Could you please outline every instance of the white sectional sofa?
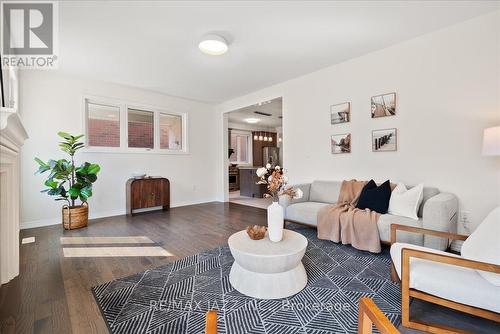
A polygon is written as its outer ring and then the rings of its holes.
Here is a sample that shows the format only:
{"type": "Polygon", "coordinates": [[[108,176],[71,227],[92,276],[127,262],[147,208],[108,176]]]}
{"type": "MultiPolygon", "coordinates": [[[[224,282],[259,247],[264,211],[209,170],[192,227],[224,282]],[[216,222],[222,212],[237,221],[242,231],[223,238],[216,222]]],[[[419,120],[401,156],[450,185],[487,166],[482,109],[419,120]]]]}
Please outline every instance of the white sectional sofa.
{"type": "MultiPolygon", "coordinates": [[[[458,202],[457,197],[450,193],[442,193],[436,188],[428,187],[424,187],[423,195],[423,199],[418,212],[419,220],[388,214],[381,215],[378,222],[378,226],[381,242],[390,242],[390,224],[399,224],[448,232],[456,232],[457,220],[458,202]]],[[[280,203],[284,208],[285,220],[312,226],[317,226],[317,216],[318,210],[324,206],[335,203],[338,198],[342,182],[340,181],[314,181],[313,183],[294,185],[303,191],[304,195],[301,199],[290,200],[287,196],[280,197],[280,203]]],[[[405,232],[398,232],[398,242],[408,243],[441,250],[445,250],[448,246],[448,240],[437,237],[405,232]]]]}

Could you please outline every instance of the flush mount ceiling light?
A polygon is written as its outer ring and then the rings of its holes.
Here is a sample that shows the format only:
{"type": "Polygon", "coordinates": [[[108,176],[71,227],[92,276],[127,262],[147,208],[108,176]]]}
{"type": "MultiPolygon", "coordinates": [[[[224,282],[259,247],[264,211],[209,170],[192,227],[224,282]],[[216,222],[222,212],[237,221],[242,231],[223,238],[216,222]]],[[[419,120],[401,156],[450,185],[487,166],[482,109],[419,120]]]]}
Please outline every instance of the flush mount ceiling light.
{"type": "Polygon", "coordinates": [[[226,41],[223,37],[216,35],[210,34],[212,35],[207,35],[203,37],[198,46],[201,51],[206,54],[211,55],[222,55],[228,51],[228,45],[226,41]]]}
{"type": "Polygon", "coordinates": [[[261,120],[257,118],[247,118],[246,117],[245,122],[252,124],[258,123],[261,120]]]}
{"type": "Polygon", "coordinates": [[[256,106],[262,106],[273,102],[270,100],[266,101],[260,102],[256,104],[254,105],[256,106]]]}

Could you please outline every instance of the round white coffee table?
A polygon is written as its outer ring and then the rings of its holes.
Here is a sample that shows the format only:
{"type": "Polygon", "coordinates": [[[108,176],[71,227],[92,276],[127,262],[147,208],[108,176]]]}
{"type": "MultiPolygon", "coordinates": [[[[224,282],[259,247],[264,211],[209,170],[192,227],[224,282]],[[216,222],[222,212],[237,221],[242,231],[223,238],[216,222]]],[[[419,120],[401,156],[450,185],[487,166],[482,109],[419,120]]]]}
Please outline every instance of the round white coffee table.
{"type": "Polygon", "coordinates": [[[304,235],[288,230],[284,230],[282,242],[271,242],[267,236],[261,240],[251,240],[245,231],[237,232],[229,237],[228,244],[235,261],[232,266],[229,277],[230,282],[235,289],[241,293],[258,299],[276,299],[288,297],[301,291],[307,285],[307,275],[301,260],[305,253],[308,242],[304,235]]]}

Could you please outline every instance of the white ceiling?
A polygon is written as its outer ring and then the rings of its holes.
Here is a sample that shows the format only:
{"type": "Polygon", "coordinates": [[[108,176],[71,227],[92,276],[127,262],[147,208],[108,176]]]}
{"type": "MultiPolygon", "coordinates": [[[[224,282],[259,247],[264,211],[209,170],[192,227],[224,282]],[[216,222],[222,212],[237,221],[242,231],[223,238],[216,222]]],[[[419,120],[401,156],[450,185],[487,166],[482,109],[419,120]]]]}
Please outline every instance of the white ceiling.
{"type": "Polygon", "coordinates": [[[219,102],[248,93],[411,38],[498,9],[499,1],[318,1],[235,2],[223,1],[180,2],[168,1],[60,1],[60,70],[66,73],[133,86],[200,101],[219,102]],[[197,49],[198,40],[207,33],[219,33],[231,42],[228,54],[216,57],[203,54],[197,49]]]}
{"type": "Polygon", "coordinates": [[[235,124],[243,124],[247,125],[247,128],[252,126],[256,129],[265,128],[274,128],[282,126],[282,119],[279,117],[282,116],[282,98],[277,98],[269,101],[265,101],[261,104],[245,107],[228,113],[228,122],[235,124]],[[244,120],[248,118],[255,118],[259,119],[259,122],[253,125],[249,124],[244,120]],[[272,116],[267,116],[263,115],[255,114],[256,111],[266,113],[272,116]]]}

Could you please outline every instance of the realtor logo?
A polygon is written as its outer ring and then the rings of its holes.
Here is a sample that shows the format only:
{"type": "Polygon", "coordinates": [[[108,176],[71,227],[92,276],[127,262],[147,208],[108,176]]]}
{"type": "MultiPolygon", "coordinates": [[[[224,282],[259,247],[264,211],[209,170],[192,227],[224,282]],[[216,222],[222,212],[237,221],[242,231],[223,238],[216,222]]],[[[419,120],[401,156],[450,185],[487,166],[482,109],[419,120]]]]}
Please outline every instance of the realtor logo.
{"type": "Polygon", "coordinates": [[[2,66],[9,67],[36,68],[55,68],[57,58],[56,54],[57,20],[57,2],[21,2],[7,1],[2,3],[1,10],[1,21],[2,33],[1,37],[2,53],[2,66]]]}

